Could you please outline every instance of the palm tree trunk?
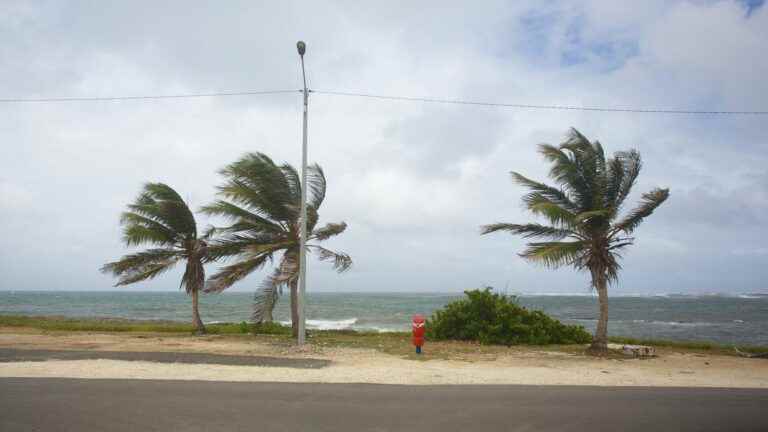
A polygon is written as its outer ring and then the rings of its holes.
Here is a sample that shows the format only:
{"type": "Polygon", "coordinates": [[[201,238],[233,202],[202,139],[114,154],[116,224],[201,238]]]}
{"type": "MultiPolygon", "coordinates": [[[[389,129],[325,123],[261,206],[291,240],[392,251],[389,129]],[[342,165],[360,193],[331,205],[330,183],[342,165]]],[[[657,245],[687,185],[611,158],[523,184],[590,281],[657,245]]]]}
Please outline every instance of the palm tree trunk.
{"type": "Polygon", "coordinates": [[[595,334],[590,349],[591,352],[598,354],[607,352],[607,345],[608,341],[607,337],[608,315],[608,299],[607,282],[604,269],[593,269],[592,272],[593,285],[598,292],[599,310],[600,314],[595,334]]]}
{"type": "Polygon", "coordinates": [[[273,322],[273,310],[271,307],[267,307],[263,309],[261,316],[261,323],[269,323],[273,322]]]}
{"type": "Polygon", "coordinates": [[[193,317],[193,324],[195,327],[195,334],[205,334],[206,330],[202,321],[199,314],[198,305],[199,292],[197,289],[193,289],[191,295],[192,295],[193,317]]]}
{"type": "Polygon", "coordinates": [[[299,322],[298,309],[298,279],[294,278],[290,283],[291,312],[292,334],[294,338],[298,338],[298,326],[299,322]]]}

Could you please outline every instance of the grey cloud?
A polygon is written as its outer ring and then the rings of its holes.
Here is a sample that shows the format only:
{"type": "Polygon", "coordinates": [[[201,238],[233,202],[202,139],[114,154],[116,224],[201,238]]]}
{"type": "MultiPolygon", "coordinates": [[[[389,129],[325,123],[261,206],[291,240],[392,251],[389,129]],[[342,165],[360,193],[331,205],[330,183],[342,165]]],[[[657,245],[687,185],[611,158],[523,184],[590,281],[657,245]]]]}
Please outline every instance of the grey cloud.
{"type": "MultiPolygon", "coordinates": [[[[309,43],[308,64],[312,88],[523,103],[696,108],[763,109],[767,99],[765,46],[768,15],[763,7],[746,16],[743,6],[729,2],[642,2],[631,10],[603,1],[534,3],[484,2],[469,8],[460,2],[408,3],[276,3],[230,2],[225,5],[183,2],[67,2],[4,3],[0,19],[0,97],[171,93],[222,90],[299,88],[299,77],[294,42],[301,37],[309,43]],[[536,46],[523,19],[543,10],[556,21],[545,45],[536,46]],[[603,44],[638,47],[633,53],[607,51],[575,65],[561,65],[563,54],[603,44]],[[567,27],[577,29],[581,39],[575,45],[567,27]]],[[[636,193],[657,185],[672,188],[672,199],[637,231],[638,243],[625,257],[622,282],[616,292],[763,291],[768,273],[761,250],[765,229],[767,143],[762,118],[682,117],[443,106],[313,94],[310,107],[310,159],[324,166],[331,187],[321,215],[323,221],[347,220],[350,229],[331,245],[354,255],[357,266],[341,277],[322,263],[312,262],[310,289],[455,291],[485,283],[531,292],[585,292],[586,278],[569,270],[552,272],[526,264],[515,255],[525,242],[510,236],[479,236],[478,227],[486,222],[531,220],[518,201],[524,191],[509,180],[510,169],[544,181],[548,170],[534,147],[541,142],[558,143],[571,125],[602,142],[610,152],[638,147],[646,163],[636,193]]],[[[264,151],[279,161],[299,162],[301,109],[298,94],[239,98],[81,104],[0,105],[0,224],[2,289],[106,289],[113,281],[95,271],[101,263],[127,252],[119,242],[118,214],[146,180],[166,181],[198,207],[212,198],[219,179],[215,171],[247,151],[264,151]]],[[[177,289],[177,275],[171,274],[135,289],[177,289]]],[[[252,291],[261,279],[255,274],[236,289],[252,291]]]]}

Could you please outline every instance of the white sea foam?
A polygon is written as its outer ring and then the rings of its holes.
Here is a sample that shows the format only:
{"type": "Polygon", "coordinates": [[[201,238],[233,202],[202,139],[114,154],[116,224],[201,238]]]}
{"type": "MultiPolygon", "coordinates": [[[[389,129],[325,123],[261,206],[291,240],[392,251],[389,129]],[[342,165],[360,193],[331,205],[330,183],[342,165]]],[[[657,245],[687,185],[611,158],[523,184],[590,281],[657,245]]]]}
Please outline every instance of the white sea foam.
{"type": "Polygon", "coordinates": [[[640,319],[638,320],[632,320],[633,323],[638,323],[655,325],[674,326],[692,327],[699,326],[715,326],[720,324],[711,322],[701,322],[679,321],[668,321],[648,320],[644,320],[640,319]]]}
{"type": "MultiPolygon", "coordinates": [[[[350,319],[336,320],[313,320],[309,319],[305,321],[308,329],[325,330],[340,330],[351,329],[353,325],[357,322],[358,318],[348,318],[350,319]]],[[[281,324],[291,326],[291,321],[280,321],[281,324]]]]}

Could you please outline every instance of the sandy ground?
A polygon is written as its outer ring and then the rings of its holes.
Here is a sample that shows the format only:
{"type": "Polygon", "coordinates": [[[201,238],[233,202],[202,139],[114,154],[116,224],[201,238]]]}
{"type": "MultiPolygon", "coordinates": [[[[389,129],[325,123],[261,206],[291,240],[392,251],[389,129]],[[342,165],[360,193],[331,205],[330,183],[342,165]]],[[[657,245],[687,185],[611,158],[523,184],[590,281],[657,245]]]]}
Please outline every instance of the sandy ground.
{"type": "Polygon", "coordinates": [[[215,336],[201,337],[75,333],[60,334],[0,329],[0,347],[20,349],[59,349],[109,351],[169,351],[327,359],[332,363],[323,369],[302,369],[286,367],[234,366],[203,364],[168,364],[141,361],[99,360],[53,360],[41,362],[18,362],[0,363],[0,377],[119,378],[264,382],[370,383],[395,384],[521,384],[544,385],[653,386],[701,387],[768,388],[768,360],[706,354],[666,352],[654,359],[597,359],[581,355],[532,349],[511,349],[488,359],[479,357],[473,361],[443,360],[414,360],[386,354],[370,349],[311,347],[304,350],[255,341],[247,338],[215,336]]]}

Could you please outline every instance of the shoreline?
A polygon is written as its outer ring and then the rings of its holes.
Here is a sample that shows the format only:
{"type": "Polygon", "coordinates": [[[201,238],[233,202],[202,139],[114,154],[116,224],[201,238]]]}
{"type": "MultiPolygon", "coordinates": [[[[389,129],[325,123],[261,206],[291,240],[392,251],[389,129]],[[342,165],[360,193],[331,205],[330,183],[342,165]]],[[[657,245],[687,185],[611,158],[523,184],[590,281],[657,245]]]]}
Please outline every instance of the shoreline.
{"type": "MultiPolygon", "coordinates": [[[[32,315],[0,314],[0,328],[29,328],[54,331],[107,332],[122,332],[190,333],[194,331],[192,325],[185,321],[161,320],[152,319],[148,320],[124,318],[103,317],[71,317],[60,315],[32,315]]],[[[699,340],[681,340],[642,338],[627,336],[610,336],[608,341],[619,344],[650,345],[658,347],[666,347],[717,351],[723,353],[733,352],[735,348],[747,353],[768,353],[768,346],[736,344],[725,344],[713,341],[699,340]]],[[[410,337],[410,332],[396,331],[341,329],[307,329],[310,336],[314,334],[330,334],[339,333],[363,336],[376,335],[398,337],[410,337]]],[[[217,322],[205,324],[210,334],[253,334],[253,324],[242,322],[217,322]]],[[[290,328],[275,322],[275,326],[265,330],[262,334],[287,334],[290,328]]]]}
{"type": "Polygon", "coordinates": [[[195,337],[187,333],[129,332],[45,330],[27,327],[0,326],[0,349],[21,351],[21,355],[44,351],[64,353],[59,359],[47,358],[25,361],[12,357],[0,363],[0,377],[29,378],[135,379],[261,382],[358,383],[428,385],[483,384],[570,385],[648,387],[699,387],[768,388],[768,360],[739,357],[727,352],[677,347],[657,347],[658,357],[643,360],[615,356],[596,358],[584,355],[584,346],[488,346],[456,341],[428,341],[421,357],[413,354],[409,335],[356,334],[352,332],[318,332],[309,338],[309,344],[301,349],[287,336],[278,334],[215,334],[195,337]],[[172,361],[177,356],[193,357],[202,355],[211,358],[222,356],[239,357],[238,364],[181,362],[172,361]],[[290,362],[321,362],[321,367],[306,369],[290,367],[290,362]],[[257,364],[263,358],[280,359],[287,363],[257,364]],[[148,361],[159,357],[171,358],[170,362],[148,361]]]}

